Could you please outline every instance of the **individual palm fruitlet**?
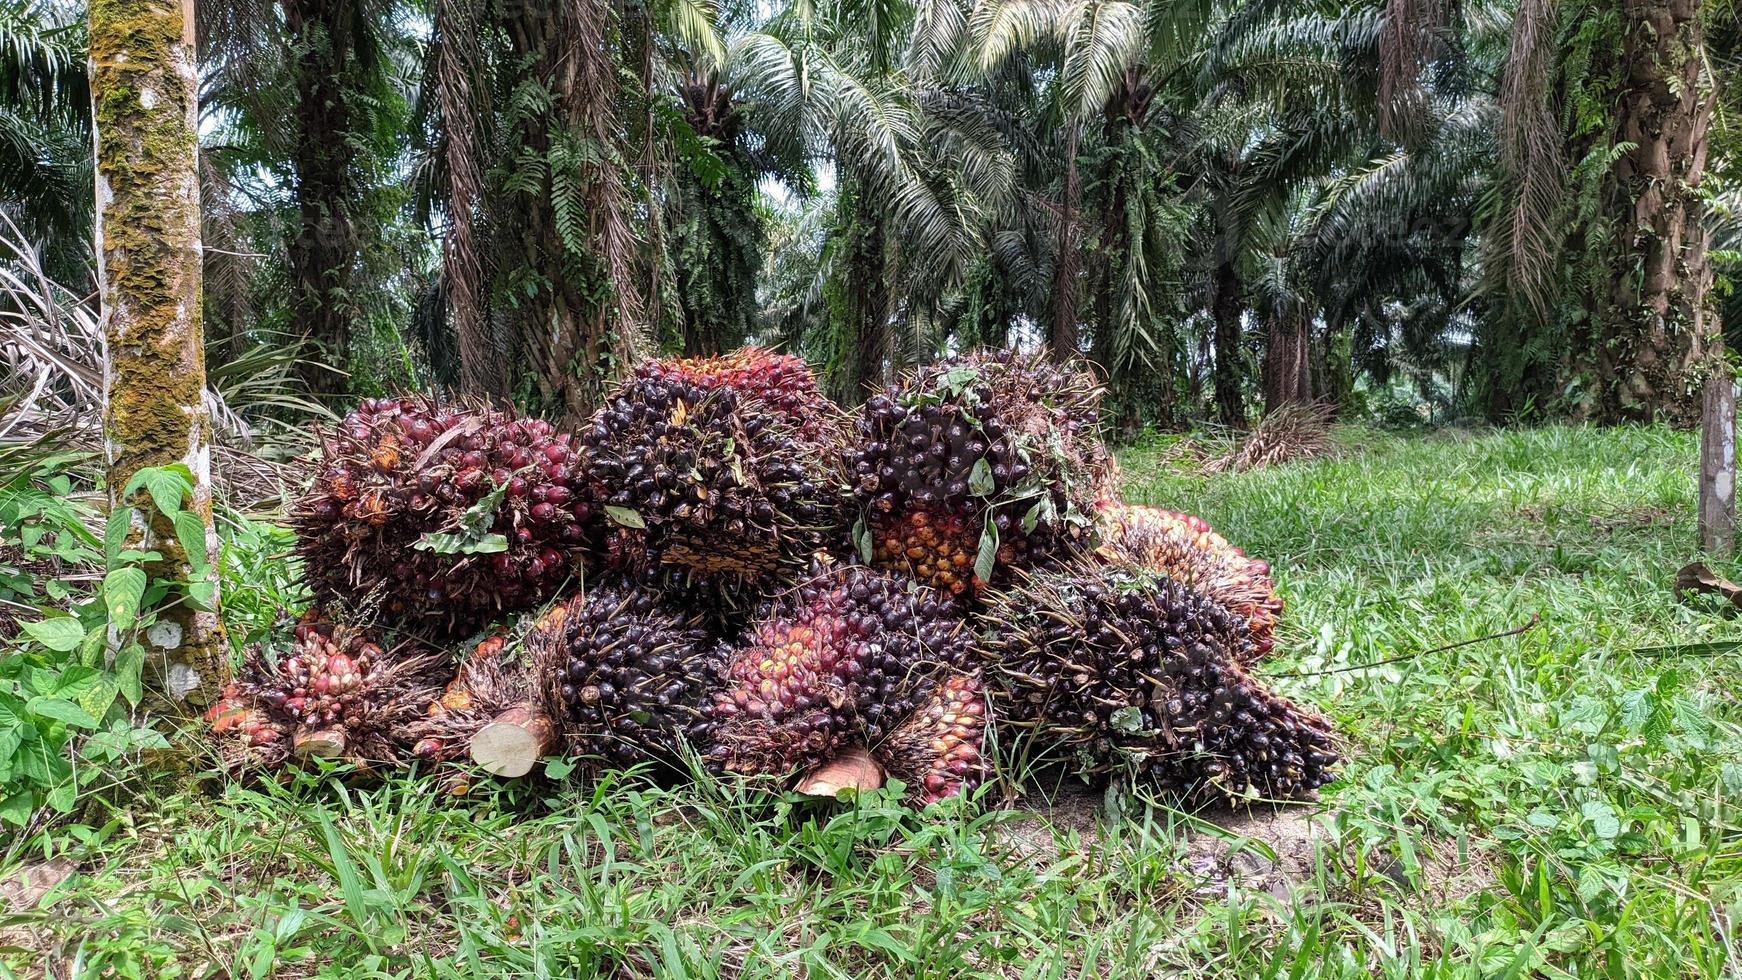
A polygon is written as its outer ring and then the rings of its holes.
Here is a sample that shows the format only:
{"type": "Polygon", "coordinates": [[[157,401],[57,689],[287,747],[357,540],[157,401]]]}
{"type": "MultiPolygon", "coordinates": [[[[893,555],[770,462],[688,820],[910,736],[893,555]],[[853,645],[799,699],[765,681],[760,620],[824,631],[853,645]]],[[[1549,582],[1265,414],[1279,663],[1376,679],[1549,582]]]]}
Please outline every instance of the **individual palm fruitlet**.
{"type": "Polygon", "coordinates": [[[836,533],[845,509],[838,453],[843,426],[833,409],[817,408],[815,414],[794,414],[785,406],[806,402],[792,359],[732,357],[738,358],[646,363],[612,392],[584,437],[588,473],[605,522],[607,555],[615,567],[631,573],[670,572],[715,584],[725,596],[802,569],[810,554],[836,533]]]}
{"type": "Polygon", "coordinates": [[[891,775],[905,783],[909,802],[921,806],[971,791],[987,778],[989,767],[983,752],[986,732],[986,706],[982,681],[978,673],[952,673],[937,684],[931,694],[875,748],[875,757],[891,775]]]}
{"type": "Polygon", "coordinates": [[[567,743],[576,754],[596,757],[613,767],[625,767],[648,761],[676,762],[684,742],[704,747],[713,728],[704,708],[724,655],[719,642],[702,624],[701,616],[673,607],[655,590],[614,582],[593,588],[560,604],[561,613],[542,620],[526,637],[525,650],[547,687],[547,698],[567,743]]]}
{"type": "Polygon", "coordinates": [[[1154,507],[1113,503],[1100,509],[1100,549],[1112,561],[1146,568],[1164,574],[1214,599],[1245,622],[1248,640],[1241,647],[1241,662],[1252,664],[1268,655],[1275,645],[1275,628],[1285,606],[1271,579],[1269,563],[1248,557],[1198,517],[1154,507]]]}
{"type": "Polygon", "coordinates": [[[595,510],[581,472],[578,448],[547,422],[492,409],[451,406],[420,398],[368,399],[324,437],[311,488],[291,507],[290,518],[316,600],[374,608],[383,622],[441,638],[468,634],[505,613],[536,606],[579,572],[595,510]]]}
{"type": "Polygon", "coordinates": [[[1017,569],[1050,565],[1086,547],[1092,538],[1094,502],[1104,494],[1112,466],[1098,435],[1099,386],[1085,367],[1002,350],[961,355],[918,370],[867,401],[858,418],[857,438],[847,452],[847,465],[860,515],[853,542],[863,558],[880,566],[901,569],[952,595],[972,597],[1017,569]]]}
{"type": "Polygon", "coordinates": [[[709,760],[726,771],[749,775],[783,775],[821,763],[846,744],[875,745],[917,708],[945,672],[961,667],[968,655],[968,636],[955,609],[941,595],[904,577],[856,564],[831,564],[818,560],[801,584],[767,604],[750,630],[745,643],[731,654],[712,702],[711,716],[718,724],[709,760]]]}
{"type": "Polygon", "coordinates": [[[1330,780],[1337,755],[1327,720],[1267,690],[1237,662],[1244,631],[1237,617],[1219,603],[1171,578],[1142,570],[1085,562],[1028,577],[992,599],[986,620],[995,625],[979,645],[998,723],[1013,736],[1028,732],[1036,750],[1095,774],[1122,770],[1143,774],[1182,800],[1288,798],[1307,794],[1330,780]]]}
{"type": "Polygon", "coordinates": [[[294,628],[292,648],[280,658],[258,643],[249,649],[235,682],[236,706],[257,714],[260,727],[289,733],[291,752],[298,756],[342,757],[360,763],[397,763],[412,725],[437,693],[447,670],[443,657],[410,643],[386,649],[366,630],[306,618],[294,628]]]}

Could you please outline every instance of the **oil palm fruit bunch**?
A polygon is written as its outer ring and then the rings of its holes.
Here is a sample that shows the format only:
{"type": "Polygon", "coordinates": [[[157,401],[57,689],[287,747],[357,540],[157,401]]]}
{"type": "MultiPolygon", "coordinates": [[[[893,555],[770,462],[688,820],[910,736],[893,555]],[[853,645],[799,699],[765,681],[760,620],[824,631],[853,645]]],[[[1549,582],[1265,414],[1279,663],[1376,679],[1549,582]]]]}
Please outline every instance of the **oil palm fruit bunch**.
{"type": "Polygon", "coordinates": [[[681,358],[648,361],[640,368],[643,375],[708,389],[730,389],[742,397],[762,402],[802,428],[809,421],[830,419],[839,412],[819,387],[812,371],[802,359],[756,347],[744,347],[725,355],[715,357],[681,358]]]}
{"type": "Polygon", "coordinates": [[[954,596],[971,596],[1008,577],[1010,570],[1050,564],[1086,546],[1092,536],[1093,508],[1112,471],[1098,432],[1100,388],[1085,367],[999,350],[963,355],[920,369],[868,400],[857,419],[857,437],[845,455],[860,516],[854,543],[863,558],[882,566],[901,569],[954,596]]]}
{"type": "Polygon", "coordinates": [[[1237,616],[1207,596],[1165,576],[1139,568],[1083,562],[1026,577],[991,600],[988,621],[997,624],[979,644],[998,722],[1014,735],[1028,732],[1036,748],[1092,773],[1139,772],[1182,800],[1286,798],[1304,795],[1329,781],[1337,756],[1327,720],[1267,690],[1237,662],[1243,630],[1237,616]]]}
{"type": "Polygon", "coordinates": [[[1273,584],[1268,563],[1248,557],[1243,550],[1231,544],[1199,517],[1154,507],[1111,503],[1099,508],[1100,552],[1110,560],[1157,571],[1210,597],[1241,619],[1246,624],[1246,642],[1241,645],[1241,662],[1251,664],[1265,657],[1274,647],[1276,626],[1285,605],[1273,584]]]}
{"type": "Polygon", "coordinates": [[[717,725],[708,759],[723,770],[748,775],[783,775],[821,764],[843,747],[876,745],[911,715],[931,693],[940,675],[967,662],[969,637],[951,602],[908,578],[858,564],[837,564],[818,559],[798,586],[765,604],[743,643],[728,658],[709,713],[717,725]]]}
{"type": "Polygon", "coordinates": [[[235,687],[241,707],[259,713],[259,725],[288,733],[291,753],[300,757],[341,757],[360,763],[399,762],[406,734],[439,690],[447,669],[443,657],[411,642],[384,648],[369,631],[307,617],[294,628],[291,648],[280,657],[258,643],[247,651],[235,687]]]}
{"type": "Polygon", "coordinates": [[[832,410],[816,415],[794,416],[783,405],[797,396],[790,359],[770,358],[717,366],[718,360],[644,363],[611,393],[583,438],[588,473],[606,525],[606,551],[613,566],[630,573],[667,572],[712,583],[726,595],[802,568],[809,555],[837,531],[844,508],[838,452],[843,426],[832,410]]]}
{"type": "Polygon", "coordinates": [[[253,703],[247,694],[233,681],[222,692],[218,700],[209,707],[204,716],[212,734],[223,769],[236,774],[262,769],[273,770],[282,767],[291,750],[291,734],[281,722],[253,703]]]}
{"type": "MultiPolygon", "coordinates": [[[[454,677],[412,729],[413,756],[440,764],[468,759],[492,775],[511,777],[527,775],[540,759],[561,747],[557,723],[545,700],[545,687],[531,658],[523,654],[505,631],[485,636],[461,663],[454,677]]],[[[447,781],[448,792],[458,795],[468,791],[471,782],[463,771],[450,771],[447,781]]],[[[549,628],[548,621],[567,607],[559,603],[537,621],[533,629],[549,628]]]]}
{"type": "Polygon", "coordinates": [[[487,408],[444,405],[423,398],[367,399],[324,437],[311,488],[291,507],[291,521],[317,601],[373,604],[383,622],[442,637],[470,633],[505,612],[528,608],[548,598],[578,570],[595,510],[581,473],[579,448],[547,422],[487,408]]]}
{"type": "Polygon", "coordinates": [[[723,656],[719,642],[702,624],[701,614],[681,611],[656,590],[611,582],[564,601],[534,627],[524,640],[526,653],[546,687],[546,698],[570,747],[578,754],[597,757],[610,766],[625,767],[648,761],[675,761],[684,742],[705,746],[713,726],[704,709],[723,656]]]}
{"type": "Polygon", "coordinates": [[[982,680],[976,672],[951,673],[936,685],[930,695],[877,746],[874,755],[887,772],[906,784],[908,800],[918,807],[971,791],[985,779],[990,768],[983,752],[986,730],[986,707],[982,680]]]}

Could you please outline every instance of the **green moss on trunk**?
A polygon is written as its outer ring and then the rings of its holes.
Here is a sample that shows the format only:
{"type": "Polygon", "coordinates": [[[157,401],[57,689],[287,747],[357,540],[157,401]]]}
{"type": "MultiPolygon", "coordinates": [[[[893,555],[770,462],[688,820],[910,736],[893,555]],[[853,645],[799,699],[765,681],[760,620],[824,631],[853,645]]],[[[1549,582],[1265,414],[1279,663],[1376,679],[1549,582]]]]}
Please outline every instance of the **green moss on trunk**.
{"type": "MultiPolygon", "coordinates": [[[[92,97],[97,135],[98,248],[108,366],[105,432],[112,499],[141,467],[185,463],[196,477],[193,508],[208,524],[208,552],[213,552],[207,440],[210,421],[202,400],[205,379],[200,310],[199,210],[196,167],[196,78],[193,66],[192,3],[151,0],[95,0],[89,5],[92,97]]],[[[213,700],[228,671],[217,615],[196,610],[173,593],[148,636],[149,678],[169,701],[197,705],[213,700]]],[[[189,565],[171,525],[142,498],[130,502],[153,520],[136,528],[137,535],[165,557],[152,574],[185,579],[189,565]]]]}

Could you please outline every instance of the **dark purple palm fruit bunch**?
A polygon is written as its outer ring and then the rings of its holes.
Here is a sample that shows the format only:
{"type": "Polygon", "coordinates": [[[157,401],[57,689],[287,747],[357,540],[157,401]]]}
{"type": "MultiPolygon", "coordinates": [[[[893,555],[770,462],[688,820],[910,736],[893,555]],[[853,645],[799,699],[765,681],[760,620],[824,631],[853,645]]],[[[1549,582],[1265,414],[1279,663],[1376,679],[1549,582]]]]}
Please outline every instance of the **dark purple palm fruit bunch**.
{"type": "Polygon", "coordinates": [[[290,518],[317,602],[371,607],[384,623],[443,639],[468,634],[505,613],[537,606],[580,570],[595,512],[571,436],[554,431],[549,422],[493,409],[444,405],[424,398],[367,399],[323,438],[311,488],[291,506],[290,518]]]}
{"type": "Polygon", "coordinates": [[[948,797],[969,793],[986,779],[991,769],[983,751],[986,733],[986,705],[982,680],[976,672],[951,673],[936,685],[930,695],[875,748],[874,756],[887,772],[905,783],[908,802],[920,808],[948,797]]]}
{"type": "Polygon", "coordinates": [[[998,725],[1013,738],[1027,736],[1041,755],[1078,766],[1085,773],[1137,772],[1181,801],[1284,799],[1304,796],[1331,780],[1338,753],[1328,720],[1266,689],[1238,662],[1245,626],[1228,608],[1177,581],[1138,567],[1086,561],[1028,575],[991,597],[986,620],[992,626],[978,645],[998,725]]]}
{"type": "Polygon", "coordinates": [[[357,763],[396,763],[405,755],[404,737],[438,692],[449,671],[444,657],[411,641],[384,647],[372,631],[325,621],[309,615],[294,627],[290,649],[280,654],[259,643],[249,648],[236,677],[232,707],[249,712],[250,727],[283,732],[289,756],[344,758],[357,763]]]}
{"type": "Polygon", "coordinates": [[[795,389],[802,364],[772,355],[762,359],[740,354],[726,359],[645,362],[611,393],[583,438],[588,476],[601,510],[607,560],[623,572],[707,583],[725,600],[803,570],[809,555],[835,535],[845,509],[838,453],[844,426],[835,410],[812,405],[796,415],[788,406],[809,404],[795,389]],[[706,366],[731,360],[730,368],[706,366]]]}
{"type": "Polygon", "coordinates": [[[1047,566],[1083,549],[1093,538],[1093,508],[1113,470],[1097,431],[1101,388],[1082,363],[1058,364],[1005,349],[963,355],[920,369],[868,400],[858,417],[857,438],[845,455],[859,514],[853,544],[865,560],[904,571],[949,594],[972,599],[1016,569],[1047,566]]]}
{"type": "Polygon", "coordinates": [[[969,637],[952,602],[905,577],[857,564],[834,564],[818,559],[799,585],[764,604],[741,646],[731,652],[712,700],[710,715],[717,725],[708,759],[720,769],[738,774],[783,776],[823,763],[844,746],[876,746],[921,705],[943,675],[967,662],[969,637]]]}
{"type": "Polygon", "coordinates": [[[541,618],[524,640],[525,654],[546,686],[545,698],[568,745],[577,755],[595,757],[612,767],[626,767],[649,761],[676,763],[685,743],[702,748],[708,743],[713,725],[705,709],[724,656],[722,645],[704,625],[702,615],[680,609],[655,590],[618,582],[596,586],[559,604],[541,618]]]}
{"type": "Polygon", "coordinates": [[[1220,603],[1246,624],[1246,641],[1242,646],[1242,662],[1249,665],[1266,657],[1274,647],[1276,627],[1285,605],[1271,580],[1269,563],[1251,558],[1196,516],[1154,507],[1108,502],[1099,507],[1099,550],[1109,559],[1162,573],[1220,603]]]}

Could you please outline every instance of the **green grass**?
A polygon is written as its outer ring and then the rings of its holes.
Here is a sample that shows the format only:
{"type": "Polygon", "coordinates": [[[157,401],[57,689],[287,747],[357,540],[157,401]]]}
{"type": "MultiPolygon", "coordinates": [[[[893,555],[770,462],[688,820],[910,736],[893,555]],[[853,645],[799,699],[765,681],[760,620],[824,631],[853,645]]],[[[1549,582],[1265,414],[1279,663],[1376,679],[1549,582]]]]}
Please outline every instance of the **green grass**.
{"type": "MultiPolygon", "coordinates": [[[[1212,479],[1158,469],[1156,449],[1123,454],[1130,499],[1196,512],[1274,567],[1290,604],[1281,655],[1263,668],[1280,688],[1331,713],[1350,742],[1343,780],[1326,789],[1316,849],[1277,857],[1290,872],[1287,888],[1209,879],[1185,842],[1197,821],[1155,806],[1109,810],[1073,794],[1046,810],[945,808],[918,818],[878,796],[845,810],[743,795],[711,783],[664,790],[630,776],[587,787],[498,786],[456,802],[415,778],[355,788],[305,779],[283,787],[196,792],[174,777],[135,775],[86,809],[86,821],[13,844],[0,875],[63,853],[79,870],[41,906],[0,918],[0,961],[20,975],[169,977],[1000,976],[1735,976],[1742,897],[1742,719],[1734,688],[1742,654],[1700,645],[1742,634],[1742,625],[1672,601],[1671,577],[1692,555],[1693,439],[1660,429],[1556,429],[1404,438],[1351,430],[1342,458],[1212,479]],[[1539,617],[1528,632],[1438,652],[1430,649],[1516,628],[1539,617]]],[[[1266,821],[1244,823],[1267,851],[1266,821]]],[[[257,535],[238,550],[282,545],[257,535]]]]}

